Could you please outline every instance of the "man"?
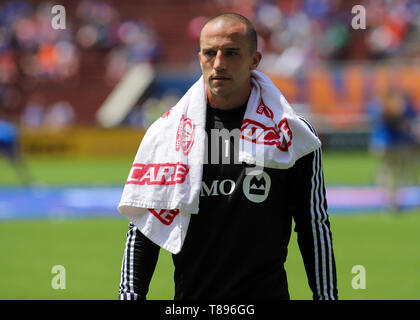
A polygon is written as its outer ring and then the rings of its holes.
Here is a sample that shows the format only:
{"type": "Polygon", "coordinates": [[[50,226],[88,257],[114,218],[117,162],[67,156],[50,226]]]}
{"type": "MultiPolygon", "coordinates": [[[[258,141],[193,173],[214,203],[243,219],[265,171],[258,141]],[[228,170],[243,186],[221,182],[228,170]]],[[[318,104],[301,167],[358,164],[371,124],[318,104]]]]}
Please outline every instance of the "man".
{"type": "Polygon", "coordinates": [[[402,208],[401,204],[398,200],[398,189],[408,184],[416,184],[419,177],[419,167],[418,163],[420,138],[416,134],[419,118],[409,96],[399,89],[395,88],[390,88],[381,95],[373,98],[369,101],[368,108],[372,128],[371,132],[370,145],[371,150],[377,158],[380,165],[376,175],[377,182],[387,190],[389,198],[389,209],[394,213],[399,212],[402,208]]]}
{"type": "MultiPolygon", "coordinates": [[[[211,146],[207,155],[208,161],[203,165],[202,188],[200,193],[198,214],[193,214],[180,253],[173,254],[175,289],[175,299],[290,299],[284,266],[293,218],[295,221],[299,244],[314,299],[337,299],[336,274],[331,235],[328,218],[320,148],[300,158],[291,168],[283,170],[265,167],[260,177],[247,175],[248,165],[239,161],[234,138],[211,146]],[[217,150],[219,162],[209,161],[217,150]]],[[[241,128],[251,91],[251,72],[256,69],[262,57],[257,50],[257,37],[254,27],[246,18],[237,14],[222,14],[208,21],[201,31],[199,59],[202,71],[207,102],[205,128],[208,138],[221,130],[233,131],[241,128]]],[[[130,223],[122,269],[119,299],[145,299],[158,257],[159,246],[141,233],[138,227],[130,223]]],[[[137,171],[136,178],[145,172],[137,171]]],[[[172,217],[176,215],[177,211],[171,210],[172,217]]],[[[304,121],[304,125],[307,130],[309,125],[304,121]]],[[[272,115],[265,109],[267,117],[272,115]]]]}
{"type": "Polygon", "coordinates": [[[24,185],[30,184],[32,180],[28,170],[25,164],[21,153],[19,139],[19,132],[17,127],[10,122],[2,120],[0,120],[0,156],[4,155],[15,169],[17,174],[24,185]]]}

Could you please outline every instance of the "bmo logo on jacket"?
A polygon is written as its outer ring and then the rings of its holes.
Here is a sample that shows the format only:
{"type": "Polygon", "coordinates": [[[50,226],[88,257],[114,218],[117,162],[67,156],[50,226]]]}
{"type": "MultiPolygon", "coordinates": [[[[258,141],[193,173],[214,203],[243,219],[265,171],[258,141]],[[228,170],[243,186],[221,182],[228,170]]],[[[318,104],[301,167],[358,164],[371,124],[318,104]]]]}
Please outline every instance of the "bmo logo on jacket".
{"type": "Polygon", "coordinates": [[[230,195],[235,189],[235,181],[234,181],[230,179],[226,179],[224,180],[215,180],[209,185],[204,181],[202,181],[202,185],[201,189],[200,196],[211,196],[226,195],[230,195]]]}
{"type": "MultiPolygon", "coordinates": [[[[246,175],[243,181],[242,186],[243,192],[246,198],[251,201],[255,203],[260,203],[267,199],[271,186],[271,178],[266,172],[262,171],[263,172],[257,172],[246,175]]],[[[235,189],[236,185],[235,181],[230,179],[226,179],[224,180],[213,180],[211,184],[204,181],[202,181],[200,196],[210,196],[229,195],[233,193],[235,189]]]]}
{"type": "Polygon", "coordinates": [[[242,186],[245,197],[249,200],[255,203],[260,203],[264,201],[268,196],[271,186],[271,178],[266,172],[262,171],[254,174],[251,173],[245,176],[242,186]]]}

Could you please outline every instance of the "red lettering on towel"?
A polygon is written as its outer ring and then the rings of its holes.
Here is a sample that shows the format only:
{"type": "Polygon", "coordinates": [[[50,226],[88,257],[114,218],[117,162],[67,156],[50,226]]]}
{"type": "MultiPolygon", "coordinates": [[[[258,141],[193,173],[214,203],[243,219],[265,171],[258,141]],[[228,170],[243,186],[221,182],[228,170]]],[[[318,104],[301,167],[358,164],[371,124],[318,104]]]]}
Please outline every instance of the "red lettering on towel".
{"type": "Polygon", "coordinates": [[[167,210],[165,209],[159,210],[159,212],[153,209],[148,209],[149,211],[150,212],[164,224],[166,225],[170,225],[173,221],[175,217],[179,214],[179,209],[167,210]]]}
{"type": "Polygon", "coordinates": [[[167,163],[147,164],[135,163],[132,167],[126,184],[149,185],[172,185],[182,183],[184,182],[189,171],[189,166],[181,163],[167,163]]]}

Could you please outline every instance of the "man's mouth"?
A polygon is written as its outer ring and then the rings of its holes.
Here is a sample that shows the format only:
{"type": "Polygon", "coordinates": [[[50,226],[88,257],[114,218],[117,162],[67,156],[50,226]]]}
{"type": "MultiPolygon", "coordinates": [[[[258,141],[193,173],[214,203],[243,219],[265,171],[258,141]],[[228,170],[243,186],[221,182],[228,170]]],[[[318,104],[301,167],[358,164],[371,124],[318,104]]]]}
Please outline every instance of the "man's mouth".
{"type": "Polygon", "coordinates": [[[224,81],[231,80],[231,78],[226,76],[213,76],[212,75],[211,80],[216,81],[224,81]]]}

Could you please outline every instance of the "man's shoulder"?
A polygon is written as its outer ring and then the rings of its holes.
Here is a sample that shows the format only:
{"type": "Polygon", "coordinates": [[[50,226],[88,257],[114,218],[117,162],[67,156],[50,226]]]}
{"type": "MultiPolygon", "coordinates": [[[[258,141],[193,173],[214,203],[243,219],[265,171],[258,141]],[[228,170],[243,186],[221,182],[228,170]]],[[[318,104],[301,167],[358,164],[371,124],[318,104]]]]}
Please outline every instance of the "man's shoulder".
{"type": "Polygon", "coordinates": [[[318,138],[318,134],[314,126],[308,119],[301,115],[297,115],[297,118],[309,128],[311,132],[317,136],[318,138]]]}

